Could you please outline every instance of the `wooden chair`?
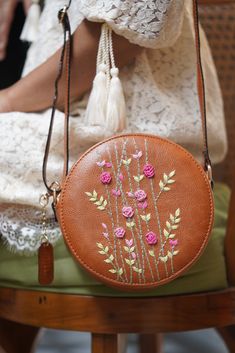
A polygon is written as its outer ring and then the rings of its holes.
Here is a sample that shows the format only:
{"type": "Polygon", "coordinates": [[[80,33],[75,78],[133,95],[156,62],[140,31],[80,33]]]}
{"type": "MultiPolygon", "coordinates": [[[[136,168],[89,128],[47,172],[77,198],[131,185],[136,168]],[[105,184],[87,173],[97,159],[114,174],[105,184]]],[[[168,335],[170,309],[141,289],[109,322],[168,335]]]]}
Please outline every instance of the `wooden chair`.
{"type": "Polygon", "coordinates": [[[92,353],[115,353],[121,350],[120,339],[122,334],[129,333],[139,333],[140,339],[141,351],[151,353],[160,352],[160,345],[158,333],[184,331],[212,327],[216,327],[224,339],[230,352],[235,352],[235,257],[234,253],[235,245],[235,176],[232,180],[232,174],[235,170],[235,120],[233,116],[235,109],[235,63],[232,59],[235,55],[235,1],[204,0],[200,10],[202,22],[209,37],[217,66],[224,96],[229,139],[230,143],[228,158],[219,172],[230,185],[234,184],[230,208],[227,232],[225,243],[228,276],[230,287],[222,291],[188,295],[142,298],[117,298],[80,296],[0,288],[0,343],[7,353],[30,353],[40,327],[91,332],[92,336],[92,353]],[[227,44],[227,51],[223,48],[227,44]]]}

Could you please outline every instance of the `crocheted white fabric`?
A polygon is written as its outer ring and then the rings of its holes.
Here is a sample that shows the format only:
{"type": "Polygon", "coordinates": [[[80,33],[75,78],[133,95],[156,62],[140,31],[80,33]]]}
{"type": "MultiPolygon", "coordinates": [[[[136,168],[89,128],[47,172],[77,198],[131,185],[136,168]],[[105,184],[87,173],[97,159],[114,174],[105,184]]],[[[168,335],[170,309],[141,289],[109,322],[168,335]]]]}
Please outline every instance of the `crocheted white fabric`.
{"type": "MultiPolygon", "coordinates": [[[[70,15],[73,32],[84,18],[94,21],[106,21],[115,32],[146,48],[137,58],[135,63],[121,70],[121,77],[126,98],[128,115],[128,125],[125,132],[150,132],[176,141],[192,152],[197,159],[201,159],[202,141],[201,126],[196,85],[196,73],[194,35],[191,6],[191,0],[109,0],[73,0],[70,15]]],[[[0,115],[0,202],[1,206],[0,231],[5,242],[16,251],[34,252],[39,247],[38,235],[41,231],[36,215],[40,218],[38,210],[38,198],[45,190],[41,175],[42,162],[50,115],[50,109],[40,113],[9,113],[0,115]],[[31,214],[30,222],[25,221],[24,214],[31,214]],[[29,242],[29,236],[36,239],[29,242]]],[[[222,160],[226,152],[226,138],[221,95],[215,70],[211,55],[204,33],[201,31],[201,39],[203,62],[207,93],[207,102],[209,142],[212,161],[216,163],[222,160]]],[[[26,74],[43,62],[59,48],[63,38],[62,31],[57,20],[57,12],[64,4],[64,0],[47,0],[41,19],[38,39],[30,48],[24,72],[26,74]]],[[[80,154],[93,144],[113,134],[109,131],[102,128],[87,126],[84,122],[84,115],[87,99],[87,95],[83,101],[77,102],[71,122],[71,164],[75,161],[80,154]]],[[[63,114],[58,111],[56,117],[52,148],[49,163],[51,180],[55,180],[62,167],[63,114]]],[[[52,235],[53,240],[59,237],[58,229],[52,235]]]]}

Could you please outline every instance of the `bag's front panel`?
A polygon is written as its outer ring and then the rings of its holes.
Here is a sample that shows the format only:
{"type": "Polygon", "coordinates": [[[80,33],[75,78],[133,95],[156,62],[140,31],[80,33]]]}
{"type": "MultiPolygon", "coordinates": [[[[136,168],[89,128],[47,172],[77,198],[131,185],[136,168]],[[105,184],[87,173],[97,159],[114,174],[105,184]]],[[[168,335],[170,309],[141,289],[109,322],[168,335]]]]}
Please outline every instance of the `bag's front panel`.
{"type": "Polygon", "coordinates": [[[179,146],[169,141],[152,136],[138,135],[126,135],[110,139],[89,150],[76,164],[72,169],[65,183],[58,207],[61,226],[66,242],[74,255],[84,267],[97,277],[109,284],[127,289],[136,288],[146,288],[162,284],[177,276],[191,264],[198,256],[207,242],[213,222],[213,202],[208,180],[203,170],[190,154],[179,146]]]}

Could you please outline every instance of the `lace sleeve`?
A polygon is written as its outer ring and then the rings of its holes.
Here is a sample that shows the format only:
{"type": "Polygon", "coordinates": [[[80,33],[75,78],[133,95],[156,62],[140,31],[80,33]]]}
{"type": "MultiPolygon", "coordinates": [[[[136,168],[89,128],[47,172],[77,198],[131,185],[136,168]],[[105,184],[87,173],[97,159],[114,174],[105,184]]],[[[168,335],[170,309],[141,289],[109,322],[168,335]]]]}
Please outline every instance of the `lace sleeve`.
{"type": "Polygon", "coordinates": [[[117,34],[124,36],[131,42],[142,46],[155,49],[170,46],[176,41],[181,31],[184,9],[184,0],[127,0],[114,0],[110,1],[102,0],[81,0],[80,4],[83,15],[89,20],[94,21],[107,22],[117,34]]]}

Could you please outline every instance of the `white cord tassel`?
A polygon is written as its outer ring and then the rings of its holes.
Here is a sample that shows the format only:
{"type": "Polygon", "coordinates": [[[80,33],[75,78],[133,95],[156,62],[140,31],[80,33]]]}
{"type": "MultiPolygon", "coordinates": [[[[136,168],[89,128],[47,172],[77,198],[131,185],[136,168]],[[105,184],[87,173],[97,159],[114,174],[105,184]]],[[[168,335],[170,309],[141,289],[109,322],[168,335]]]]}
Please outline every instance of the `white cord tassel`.
{"type": "Polygon", "coordinates": [[[114,67],[110,71],[111,75],[111,79],[110,83],[107,107],[106,121],[106,125],[108,129],[114,132],[122,131],[126,126],[126,107],[123,89],[121,82],[118,76],[119,72],[118,68],[114,67]]]}
{"type": "Polygon", "coordinates": [[[112,31],[113,30],[109,29],[109,47],[111,62],[112,67],[110,71],[111,77],[107,106],[106,123],[106,127],[110,130],[114,132],[122,131],[126,126],[126,106],[124,94],[122,84],[119,78],[119,69],[116,67],[114,57],[112,41],[112,31]]]}
{"type": "Polygon", "coordinates": [[[39,23],[41,12],[39,2],[39,0],[32,0],[32,3],[28,11],[28,12],[20,38],[22,41],[33,42],[36,40],[38,33],[39,23]]]}
{"type": "Polygon", "coordinates": [[[104,24],[102,27],[101,34],[98,51],[97,60],[97,73],[93,82],[93,86],[90,94],[86,111],[85,120],[86,124],[93,126],[101,126],[105,127],[106,119],[107,102],[108,94],[108,78],[107,74],[109,71],[109,64],[107,61],[108,55],[106,45],[107,47],[107,28],[104,24]]]}
{"type": "Polygon", "coordinates": [[[86,119],[86,123],[92,126],[96,125],[101,126],[105,126],[106,111],[107,105],[107,86],[106,69],[106,65],[101,63],[98,67],[98,72],[93,82],[93,86],[90,95],[87,107],[85,119],[86,119]]]}

